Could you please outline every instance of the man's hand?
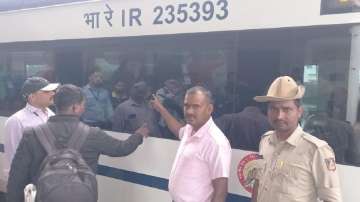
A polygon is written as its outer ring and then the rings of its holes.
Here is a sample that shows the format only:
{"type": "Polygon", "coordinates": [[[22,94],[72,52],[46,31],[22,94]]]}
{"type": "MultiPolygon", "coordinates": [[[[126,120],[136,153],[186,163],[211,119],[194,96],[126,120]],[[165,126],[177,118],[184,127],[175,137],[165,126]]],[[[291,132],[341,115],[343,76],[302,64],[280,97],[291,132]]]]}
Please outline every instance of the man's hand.
{"type": "Polygon", "coordinates": [[[184,124],[180,122],[174,117],[170,114],[168,110],[163,106],[158,98],[154,95],[152,95],[152,100],[151,98],[150,103],[155,110],[159,112],[161,116],[165,121],[167,125],[167,126],[174,135],[179,138],[179,132],[180,128],[184,126],[184,124]]]}
{"type": "Polygon", "coordinates": [[[157,96],[153,94],[152,97],[153,98],[149,101],[152,107],[152,108],[161,113],[161,110],[165,109],[164,108],[164,107],[157,96]]]}
{"type": "Polygon", "coordinates": [[[139,134],[143,136],[145,138],[149,136],[150,130],[148,128],[146,123],[145,122],[142,126],[135,131],[135,134],[139,134]]]}

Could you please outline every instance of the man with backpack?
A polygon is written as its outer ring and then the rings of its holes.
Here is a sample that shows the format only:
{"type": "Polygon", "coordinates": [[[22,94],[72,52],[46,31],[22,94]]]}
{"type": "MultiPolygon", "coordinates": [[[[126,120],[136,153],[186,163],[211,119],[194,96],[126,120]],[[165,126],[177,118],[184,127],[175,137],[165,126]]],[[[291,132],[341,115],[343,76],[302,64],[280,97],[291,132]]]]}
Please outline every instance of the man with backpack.
{"type": "Polygon", "coordinates": [[[81,88],[68,84],[60,87],[54,97],[57,114],[49,119],[47,123],[36,127],[26,129],[12,163],[7,189],[8,202],[24,202],[23,190],[27,184],[32,183],[36,185],[38,190],[36,201],[56,202],[57,201],[77,202],[88,201],[97,201],[97,195],[96,180],[92,173],[96,173],[98,161],[100,154],[116,157],[128,155],[134,151],[142,142],[144,137],[148,136],[149,131],[144,125],[132,134],[128,139],[123,141],[113,138],[100,129],[95,127],[90,127],[80,122],[79,119],[84,110],[85,98],[81,88]]]}

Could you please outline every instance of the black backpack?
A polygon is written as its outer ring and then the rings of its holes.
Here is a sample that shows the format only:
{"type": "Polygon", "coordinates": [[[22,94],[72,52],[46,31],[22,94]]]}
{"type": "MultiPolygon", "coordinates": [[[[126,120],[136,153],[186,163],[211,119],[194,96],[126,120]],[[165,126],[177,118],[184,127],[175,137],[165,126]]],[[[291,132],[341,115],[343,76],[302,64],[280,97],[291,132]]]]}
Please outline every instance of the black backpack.
{"type": "Polygon", "coordinates": [[[55,145],[56,139],[47,124],[43,124],[34,128],[36,136],[46,151],[47,155],[41,164],[36,183],[37,194],[36,195],[36,202],[97,202],[97,183],[96,176],[84,160],[79,152],[82,145],[86,139],[90,128],[82,123],[79,123],[77,128],[72,135],[67,144],[67,147],[63,149],[57,149],[55,145]]]}

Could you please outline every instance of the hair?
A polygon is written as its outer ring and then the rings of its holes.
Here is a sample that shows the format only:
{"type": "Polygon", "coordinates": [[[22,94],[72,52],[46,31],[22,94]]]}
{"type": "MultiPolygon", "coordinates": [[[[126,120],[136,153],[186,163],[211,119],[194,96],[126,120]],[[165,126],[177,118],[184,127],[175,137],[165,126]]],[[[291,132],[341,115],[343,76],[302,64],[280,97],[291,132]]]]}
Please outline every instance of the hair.
{"type": "Polygon", "coordinates": [[[186,91],[186,95],[198,93],[196,92],[200,92],[204,94],[208,100],[208,101],[210,104],[214,104],[214,100],[213,99],[212,94],[209,90],[204,87],[200,86],[196,86],[192,87],[186,91]]]}
{"type": "Polygon", "coordinates": [[[54,101],[56,109],[58,113],[61,112],[67,111],[72,105],[81,103],[85,100],[85,96],[81,88],[77,86],[70,84],[66,84],[61,86],[60,86],[54,96],[54,101]]]}
{"type": "Polygon", "coordinates": [[[95,73],[102,73],[101,69],[97,68],[93,68],[95,69],[91,69],[88,73],[88,78],[92,77],[95,73]]]}

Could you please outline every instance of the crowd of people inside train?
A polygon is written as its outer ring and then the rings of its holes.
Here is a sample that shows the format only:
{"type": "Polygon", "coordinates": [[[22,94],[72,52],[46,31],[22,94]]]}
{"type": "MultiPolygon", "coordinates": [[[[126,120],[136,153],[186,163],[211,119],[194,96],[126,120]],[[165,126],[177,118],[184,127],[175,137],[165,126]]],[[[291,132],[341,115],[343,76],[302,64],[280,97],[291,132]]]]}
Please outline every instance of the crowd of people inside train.
{"type": "MultiPolygon", "coordinates": [[[[132,133],[145,122],[150,130],[150,136],[163,138],[178,139],[171,132],[160,115],[150,106],[149,102],[155,95],[162,103],[178,121],[184,122],[184,118],[182,110],[186,86],[176,79],[171,79],[165,80],[162,87],[156,90],[152,89],[146,81],[142,80],[135,82],[120,79],[113,82],[113,87],[111,91],[105,88],[102,73],[97,70],[89,75],[89,83],[83,88],[86,95],[87,100],[85,112],[81,117],[82,121],[89,125],[119,132],[132,133]]],[[[215,117],[215,122],[228,138],[233,148],[254,151],[258,151],[259,143],[262,135],[271,128],[263,109],[264,106],[254,101],[249,100],[241,111],[233,113],[223,113],[215,117]]],[[[355,133],[359,130],[358,123],[353,127],[347,122],[329,117],[325,114],[313,114],[307,117],[304,126],[305,131],[308,131],[315,136],[328,142],[335,152],[337,163],[355,165],[360,166],[360,134],[355,133]]]]}

